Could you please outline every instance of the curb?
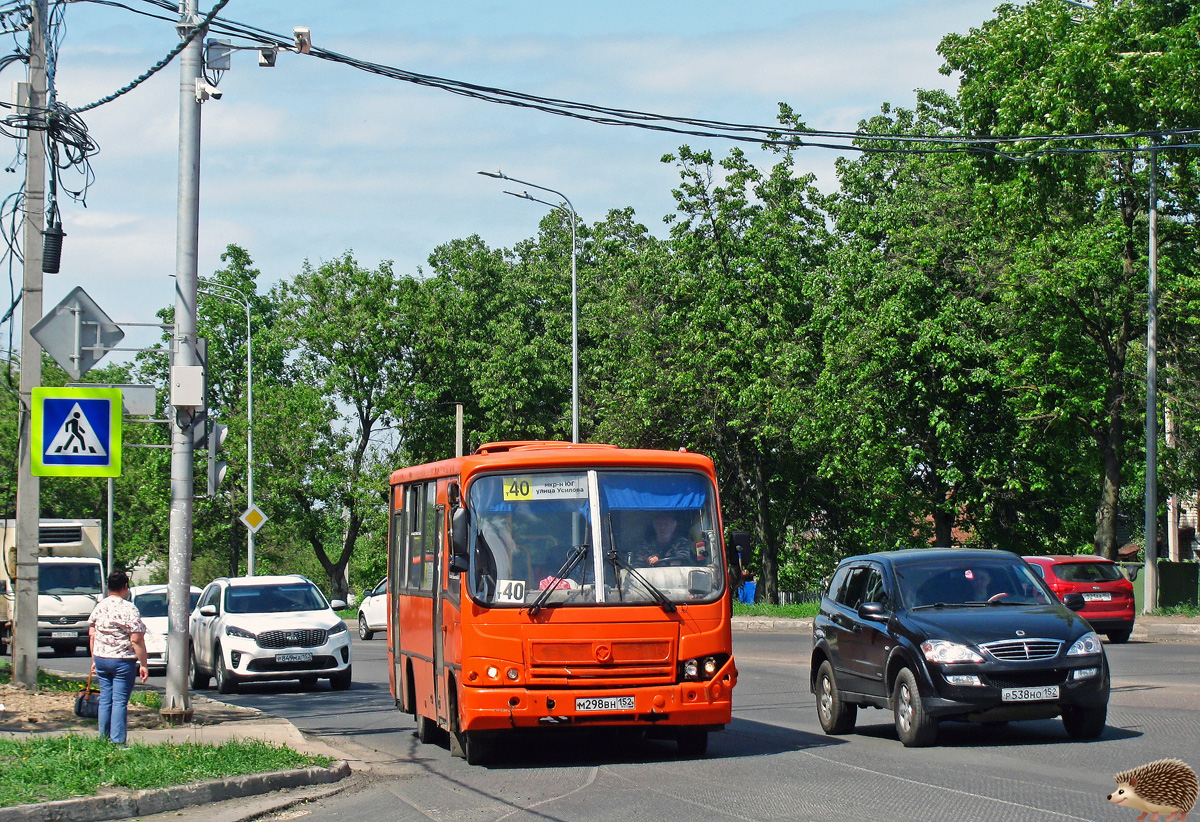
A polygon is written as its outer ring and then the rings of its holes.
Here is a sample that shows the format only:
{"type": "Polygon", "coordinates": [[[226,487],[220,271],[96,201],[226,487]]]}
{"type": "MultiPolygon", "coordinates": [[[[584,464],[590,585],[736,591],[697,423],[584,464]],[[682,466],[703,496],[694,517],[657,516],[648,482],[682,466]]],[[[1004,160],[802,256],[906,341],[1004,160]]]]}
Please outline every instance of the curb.
{"type": "Polygon", "coordinates": [[[95,822],[144,816],[178,810],[185,807],[259,795],[276,791],[339,782],[351,774],[349,763],[341,759],[327,767],[313,766],[306,768],[208,780],[170,788],[138,790],[125,793],[83,797],[0,808],[0,822],[95,822]]]}

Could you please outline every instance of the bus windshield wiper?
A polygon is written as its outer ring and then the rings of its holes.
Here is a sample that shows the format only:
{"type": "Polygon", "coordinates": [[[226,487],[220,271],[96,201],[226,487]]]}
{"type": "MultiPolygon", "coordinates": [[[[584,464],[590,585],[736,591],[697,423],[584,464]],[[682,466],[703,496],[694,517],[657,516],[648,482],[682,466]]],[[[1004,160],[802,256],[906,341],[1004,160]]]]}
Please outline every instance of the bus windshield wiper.
{"type": "Polygon", "coordinates": [[[565,563],[553,577],[547,587],[542,590],[530,607],[529,612],[530,616],[536,616],[546,603],[552,593],[563,579],[572,572],[588,552],[589,546],[584,544],[574,546],[565,563]]]}
{"type": "Polygon", "coordinates": [[[621,558],[615,549],[611,549],[606,557],[615,565],[619,565],[629,571],[631,575],[647,589],[665,613],[672,613],[677,610],[675,605],[662,591],[645,579],[636,568],[621,558]]]}

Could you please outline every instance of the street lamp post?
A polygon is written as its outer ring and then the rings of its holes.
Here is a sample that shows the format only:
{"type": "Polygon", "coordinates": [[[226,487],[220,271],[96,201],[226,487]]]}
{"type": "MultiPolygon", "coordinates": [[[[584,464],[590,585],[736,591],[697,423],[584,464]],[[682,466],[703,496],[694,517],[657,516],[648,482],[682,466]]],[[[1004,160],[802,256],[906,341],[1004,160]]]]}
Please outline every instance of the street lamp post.
{"type": "Polygon", "coordinates": [[[479,171],[480,175],[514,182],[554,194],[562,198],[563,203],[556,204],[533,197],[527,192],[517,193],[509,191],[503,192],[512,196],[543,204],[570,215],[571,219],[571,301],[572,345],[572,443],[579,443],[578,366],[578,300],[576,260],[577,254],[576,231],[577,215],[569,199],[564,195],[556,190],[513,178],[501,172],[491,172],[479,171]]]}
{"type": "MultiPolygon", "coordinates": [[[[244,307],[246,312],[247,380],[247,490],[248,498],[247,511],[254,508],[253,430],[252,358],[252,340],[251,307],[249,300],[245,293],[236,287],[212,282],[203,282],[199,292],[240,304],[244,307]],[[231,293],[225,294],[204,290],[210,288],[217,288],[231,293]]],[[[254,529],[247,527],[247,576],[255,577],[255,566],[256,562],[254,529]]]]}

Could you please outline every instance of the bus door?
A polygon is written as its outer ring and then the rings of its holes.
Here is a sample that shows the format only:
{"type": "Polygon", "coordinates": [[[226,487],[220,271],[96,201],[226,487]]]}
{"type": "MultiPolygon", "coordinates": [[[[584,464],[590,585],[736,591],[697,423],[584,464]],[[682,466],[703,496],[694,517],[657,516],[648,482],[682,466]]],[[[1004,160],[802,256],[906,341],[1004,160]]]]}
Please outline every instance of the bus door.
{"type": "MultiPolygon", "coordinates": [[[[393,486],[389,532],[388,603],[388,650],[392,660],[392,684],[394,697],[403,704],[406,679],[402,651],[402,621],[400,617],[400,596],[407,586],[407,562],[405,556],[405,538],[406,532],[403,506],[404,486],[393,486]]],[[[411,705],[403,706],[410,709],[411,705]]]]}
{"type": "MultiPolygon", "coordinates": [[[[450,568],[450,562],[453,552],[449,517],[453,508],[450,498],[443,487],[442,498],[447,504],[438,506],[439,544],[439,566],[438,577],[441,582],[437,606],[437,623],[440,627],[438,647],[435,654],[439,667],[439,687],[442,691],[440,709],[448,713],[451,702],[446,690],[451,675],[459,682],[462,674],[461,641],[461,573],[450,568]]],[[[454,493],[458,492],[453,480],[447,486],[454,485],[454,493]]],[[[448,714],[445,719],[450,722],[448,714]]]]}

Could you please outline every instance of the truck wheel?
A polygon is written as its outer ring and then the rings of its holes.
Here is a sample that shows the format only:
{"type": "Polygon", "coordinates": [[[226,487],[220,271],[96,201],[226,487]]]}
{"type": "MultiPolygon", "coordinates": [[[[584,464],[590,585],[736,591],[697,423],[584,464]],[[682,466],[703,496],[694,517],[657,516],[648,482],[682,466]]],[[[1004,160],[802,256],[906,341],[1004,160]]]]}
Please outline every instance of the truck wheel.
{"type": "Polygon", "coordinates": [[[926,747],[934,743],[938,730],[938,721],[926,712],[915,676],[910,669],[905,668],[900,671],[895,683],[892,696],[896,730],[901,741],[905,747],[926,747]]]}
{"type": "Polygon", "coordinates": [[[218,692],[222,694],[232,694],[237,692],[238,684],[235,676],[226,667],[222,649],[218,646],[215,653],[216,659],[216,683],[218,692]]]}

